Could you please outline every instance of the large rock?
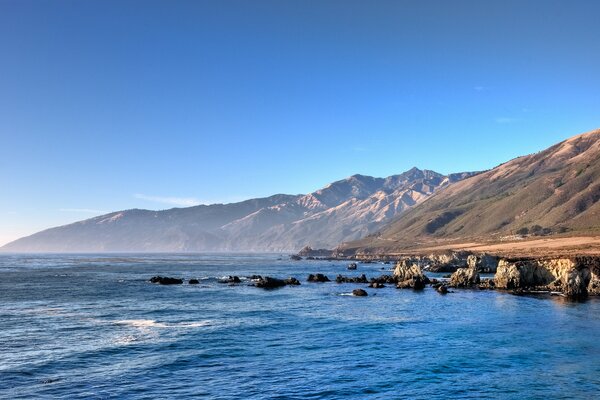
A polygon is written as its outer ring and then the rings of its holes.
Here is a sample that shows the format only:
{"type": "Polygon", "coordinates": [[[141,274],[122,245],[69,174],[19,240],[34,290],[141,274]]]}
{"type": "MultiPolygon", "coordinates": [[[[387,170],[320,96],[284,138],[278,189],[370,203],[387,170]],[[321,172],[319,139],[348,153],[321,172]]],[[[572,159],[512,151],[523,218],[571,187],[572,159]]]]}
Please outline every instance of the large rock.
{"type": "Polygon", "coordinates": [[[449,284],[451,287],[470,287],[479,284],[480,280],[480,277],[476,267],[471,268],[460,268],[455,271],[451,276],[449,284]]]}
{"type": "Polygon", "coordinates": [[[356,289],[352,291],[352,295],[355,296],[368,296],[368,294],[365,290],[361,289],[356,289]]]}
{"type": "Polygon", "coordinates": [[[150,279],[150,283],[155,283],[163,285],[167,285],[182,284],[183,280],[178,278],[166,277],[159,276],[155,276],[150,279]]]}
{"type": "Polygon", "coordinates": [[[404,260],[398,261],[394,270],[393,274],[397,281],[400,282],[406,281],[412,279],[416,277],[423,279],[424,277],[421,267],[418,263],[406,259],[404,260]]]}
{"type": "Polygon", "coordinates": [[[286,282],[283,280],[266,276],[258,280],[255,284],[256,287],[266,289],[273,289],[285,286],[286,282]]]}
{"type": "Polygon", "coordinates": [[[506,260],[500,260],[494,280],[496,287],[502,289],[524,290],[539,289],[558,291],[571,298],[583,298],[590,294],[596,294],[600,292],[599,287],[600,257],[573,257],[571,258],[541,259],[518,260],[514,261],[506,260]]]}

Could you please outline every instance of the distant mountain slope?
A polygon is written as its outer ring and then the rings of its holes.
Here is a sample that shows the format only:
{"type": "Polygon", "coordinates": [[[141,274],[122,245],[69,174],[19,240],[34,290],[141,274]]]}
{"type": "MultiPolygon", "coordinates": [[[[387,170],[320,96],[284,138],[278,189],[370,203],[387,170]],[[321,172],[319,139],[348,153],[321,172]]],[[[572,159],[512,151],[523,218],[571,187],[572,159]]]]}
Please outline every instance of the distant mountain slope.
{"type": "Polygon", "coordinates": [[[425,202],[409,211],[376,234],[358,241],[341,245],[342,249],[378,249],[382,251],[427,245],[440,240],[497,240],[509,238],[517,233],[524,234],[547,235],[562,233],[600,234],[600,137],[600,130],[595,130],[569,139],[538,153],[517,158],[488,171],[469,178],[439,191],[425,202]]]}
{"type": "Polygon", "coordinates": [[[421,202],[438,190],[471,175],[467,173],[444,176],[435,172],[414,168],[404,173],[384,178],[356,175],[333,183],[315,192],[305,195],[277,195],[266,198],[248,200],[240,203],[207,205],[158,211],[130,210],[116,212],[68,225],[46,230],[10,243],[1,248],[2,251],[35,252],[179,251],[296,251],[306,245],[317,247],[332,247],[342,241],[354,240],[372,233],[408,209],[421,202]]]}

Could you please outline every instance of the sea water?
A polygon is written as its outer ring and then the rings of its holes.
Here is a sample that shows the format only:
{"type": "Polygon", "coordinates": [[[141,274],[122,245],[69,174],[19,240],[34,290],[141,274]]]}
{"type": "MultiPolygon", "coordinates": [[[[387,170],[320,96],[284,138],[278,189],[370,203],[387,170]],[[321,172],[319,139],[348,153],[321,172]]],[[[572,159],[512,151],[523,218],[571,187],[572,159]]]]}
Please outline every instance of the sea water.
{"type": "Polygon", "coordinates": [[[143,399],[194,397],[212,399],[346,399],[445,398],[500,398],[504,399],[593,398],[600,396],[600,301],[593,299],[576,304],[555,296],[525,297],[496,291],[460,290],[442,296],[429,287],[420,292],[393,288],[369,289],[364,284],[306,283],[308,273],[324,273],[333,280],[337,274],[377,276],[389,272],[391,264],[359,264],[358,271],[346,271],[347,263],[336,261],[291,261],[286,255],[143,254],[89,255],[0,255],[0,397],[10,399],[32,398],[143,399]],[[303,284],[268,291],[250,286],[247,279],[234,287],[217,281],[227,275],[247,276],[255,274],[284,278],[296,276],[303,284]],[[199,279],[200,284],[163,286],[147,282],[153,275],[199,279]],[[368,297],[350,297],[351,290],[360,286],[368,291],[368,297]]]}

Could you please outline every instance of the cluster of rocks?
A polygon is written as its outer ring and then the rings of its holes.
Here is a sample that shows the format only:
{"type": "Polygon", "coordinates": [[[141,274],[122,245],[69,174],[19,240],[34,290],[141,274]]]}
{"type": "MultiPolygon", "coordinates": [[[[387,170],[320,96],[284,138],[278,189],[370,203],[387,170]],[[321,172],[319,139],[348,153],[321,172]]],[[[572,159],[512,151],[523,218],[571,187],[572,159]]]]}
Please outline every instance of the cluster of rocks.
{"type": "MultiPolygon", "coordinates": [[[[442,294],[451,293],[450,288],[468,288],[508,290],[514,293],[528,293],[547,292],[560,294],[573,299],[582,299],[590,295],[600,295],[600,256],[587,256],[563,258],[500,259],[486,255],[471,255],[466,256],[464,266],[458,268],[450,275],[448,280],[439,281],[435,279],[429,279],[423,272],[422,264],[406,257],[397,262],[392,275],[383,275],[369,279],[365,274],[353,277],[337,275],[334,282],[345,283],[366,284],[369,288],[377,289],[392,285],[399,289],[408,289],[421,290],[428,284],[442,294]],[[494,278],[481,279],[480,272],[489,272],[495,270],[494,278]]],[[[269,289],[292,285],[300,285],[300,281],[295,278],[280,279],[266,276],[254,275],[249,277],[255,287],[269,289]]],[[[184,280],[177,278],[154,276],[149,282],[165,285],[182,284],[184,280]]],[[[320,273],[309,275],[307,281],[317,283],[330,282],[329,277],[320,273]]],[[[218,282],[235,285],[243,282],[238,276],[230,276],[218,282]]],[[[363,289],[357,289],[352,293],[357,296],[368,295],[363,289]]],[[[198,279],[190,279],[188,284],[198,284],[198,279]]]]}
{"type": "Polygon", "coordinates": [[[289,285],[300,285],[300,281],[296,278],[292,277],[285,279],[279,279],[266,276],[265,277],[261,277],[254,282],[254,286],[265,289],[272,289],[281,287],[289,285]]]}

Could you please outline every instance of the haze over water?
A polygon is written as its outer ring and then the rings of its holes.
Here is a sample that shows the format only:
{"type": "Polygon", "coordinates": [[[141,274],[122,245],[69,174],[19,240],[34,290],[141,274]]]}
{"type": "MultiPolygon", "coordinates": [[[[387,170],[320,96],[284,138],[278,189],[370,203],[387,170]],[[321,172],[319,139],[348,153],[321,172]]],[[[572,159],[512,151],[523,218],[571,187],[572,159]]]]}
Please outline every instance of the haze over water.
{"type": "Polygon", "coordinates": [[[367,285],[305,282],[309,273],[377,276],[392,265],[360,263],[357,271],[346,271],[346,262],[294,262],[278,255],[4,255],[0,256],[0,398],[170,398],[187,395],[217,399],[262,398],[301,399],[338,398],[376,399],[403,398],[594,398],[600,391],[600,345],[594,333],[600,331],[600,303],[595,297],[584,303],[567,303],[556,297],[522,297],[495,291],[460,290],[442,297],[430,287],[421,292],[393,288],[368,289],[368,298],[347,296],[353,289],[367,285]],[[299,278],[303,285],[267,291],[242,284],[234,286],[218,283],[217,278],[227,275],[245,276],[254,274],[299,278]],[[153,275],[200,279],[200,285],[160,286],[146,281],[153,275]]]}

